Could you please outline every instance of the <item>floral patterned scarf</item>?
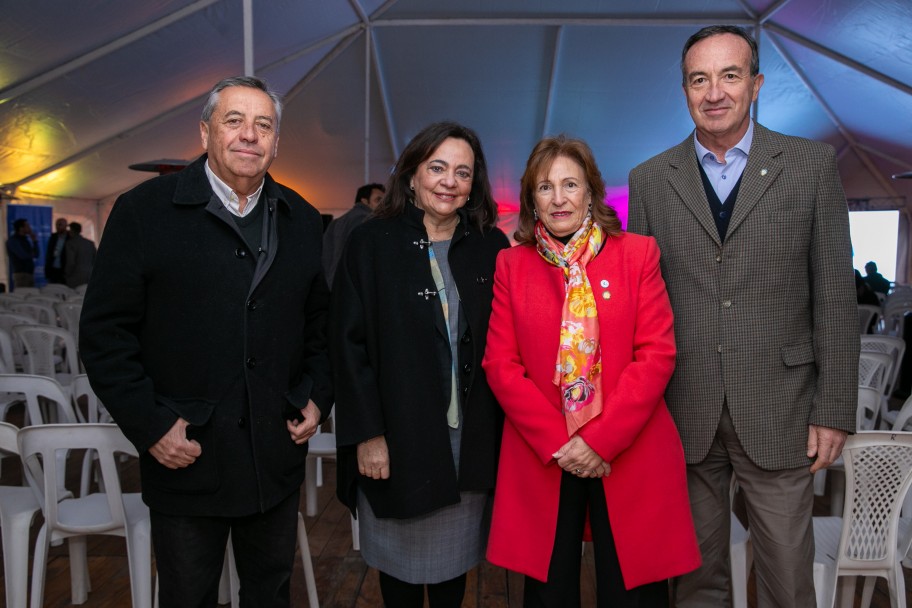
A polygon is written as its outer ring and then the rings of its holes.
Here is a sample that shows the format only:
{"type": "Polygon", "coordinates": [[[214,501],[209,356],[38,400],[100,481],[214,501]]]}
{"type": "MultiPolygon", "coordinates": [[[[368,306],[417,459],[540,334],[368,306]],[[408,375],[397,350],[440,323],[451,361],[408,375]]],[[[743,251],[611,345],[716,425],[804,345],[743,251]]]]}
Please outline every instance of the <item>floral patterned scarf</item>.
{"type": "Polygon", "coordinates": [[[560,388],[562,404],[569,436],[573,436],[580,428],[602,412],[601,355],[599,329],[595,298],[586,273],[586,266],[599,252],[604,242],[605,236],[601,227],[592,221],[591,212],[585,219],[583,224],[566,245],[554,239],[540,221],[535,225],[536,246],[538,253],[549,263],[563,269],[566,286],[566,296],[562,310],[560,340],[553,382],[560,388]]]}

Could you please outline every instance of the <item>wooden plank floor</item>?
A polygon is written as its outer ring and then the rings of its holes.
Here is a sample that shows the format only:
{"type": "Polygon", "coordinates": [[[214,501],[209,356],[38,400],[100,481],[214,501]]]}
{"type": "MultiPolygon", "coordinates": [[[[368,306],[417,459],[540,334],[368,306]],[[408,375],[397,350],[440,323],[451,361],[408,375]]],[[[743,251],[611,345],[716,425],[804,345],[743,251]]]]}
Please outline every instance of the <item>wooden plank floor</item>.
{"type": "MultiPolygon", "coordinates": [[[[318,516],[305,518],[321,606],[325,608],[367,608],[382,606],[377,572],[367,567],[359,553],[352,549],[350,521],[347,511],[334,496],[335,465],[332,461],[323,463],[326,483],[319,491],[318,516]]],[[[97,536],[89,540],[89,564],[92,588],[84,607],[121,608],[130,605],[129,578],[123,539],[97,536]]],[[[484,564],[469,573],[466,598],[463,605],[467,608],[497,608],[518,607],[522,605],[522,577],[489,564],[484,564]]],[[[48,565],[45,606],[55,608],[70,606],[69,559],[65,546],[52,548],[48,565]]],[[[584,607],[595,607],[595,581],[591,547],[587,547],[583,560],[582,586],[584,607]]],[[[292,580],[292,607],[307,607],[308,603],[302,568],[298,558],[292,580]]],[[[19,469],[9,460],[3,459],[1,483],[18,483],[19,469]]],[[[879,580],[872,605],[876,608],[886,608],[890,606],[885,581],[879,580]]],[[[124,473],[126,489],[139,489],[135,464],[127,463],[124,473]]],[[[907,601],[912,603],[912,572],[905,570],[907,601]]],[[[820,514],[827,514],[828,508],[824,498],[814,509],[820,514]]],[[[78,465],[70,470],[68,476],[74,480],[78,474],[78,465]]],[[[33,543],[40,523],[40,514],[32,532],[33,543]]],[[[5,606],[5,596],[0,592],[0,607],[5,606]]],[[[81,458],[70,458],[71,462],[81,463],[81,458]]],[[[6,581],[0,577],[0,589],[6,581]]]]}

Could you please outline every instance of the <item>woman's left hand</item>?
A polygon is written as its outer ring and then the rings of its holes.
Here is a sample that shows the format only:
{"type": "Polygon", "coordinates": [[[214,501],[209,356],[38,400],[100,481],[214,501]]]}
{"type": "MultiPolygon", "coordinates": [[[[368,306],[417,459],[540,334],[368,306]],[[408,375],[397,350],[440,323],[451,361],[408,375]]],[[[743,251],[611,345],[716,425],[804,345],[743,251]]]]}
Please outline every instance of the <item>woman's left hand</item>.
{"type": "Polygon", "coordinates": [[[557,464],[563,469],[579,477],[599,478],[610,474],[610,464],[603,460],[579,435],[573,437],[553,455],[557,464]]]}

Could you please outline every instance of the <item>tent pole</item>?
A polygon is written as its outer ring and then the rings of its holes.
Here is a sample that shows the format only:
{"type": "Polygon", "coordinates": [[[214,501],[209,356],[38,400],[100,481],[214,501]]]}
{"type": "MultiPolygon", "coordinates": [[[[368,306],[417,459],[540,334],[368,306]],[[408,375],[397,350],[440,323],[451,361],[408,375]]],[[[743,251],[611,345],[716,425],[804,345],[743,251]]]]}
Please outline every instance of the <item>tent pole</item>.
{"type": "Polygon", "coordinates": [[[243,0],[243,26],[244,48],[244,76],[251,77],[255,75],[254,64],[253,39],[253,21],[252,4],[253,0],[243,0]]]}

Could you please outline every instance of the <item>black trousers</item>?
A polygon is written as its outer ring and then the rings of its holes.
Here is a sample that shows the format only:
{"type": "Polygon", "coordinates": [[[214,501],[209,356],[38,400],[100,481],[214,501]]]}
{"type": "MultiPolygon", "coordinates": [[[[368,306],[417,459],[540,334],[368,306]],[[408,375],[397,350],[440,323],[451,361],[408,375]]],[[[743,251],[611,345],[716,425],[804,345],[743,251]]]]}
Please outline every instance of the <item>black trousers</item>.
{"type": "Polygon", "coordinates": [[[608,516],[603,486],[600,479],[580,478],[564,471],[561,479],[559,508],[554,547],[548,573],[548,582],[542,582],[527,576],[524,587],[524,608],[572,608],[580,606],[581,549],[587,510],[593,539],[597,586],[597,608],[668,608],[668,581],[661,581],[626,590],[624,584],[608,516]]]}
{"type": "Polygon", "coordinates": [[[427,588],[429,608],[460,608],[464,597],[467,578],[466,574],[443,582],[432,584],[412,584],[393,577],[381,571],[379,577],[382,597],[386,608],[423,608],[425,588],[427,588]]]}
{"type": "Polygon", "coordinates": [[[227,540],[230,530],[240,586],[239,597],[241,607],[288,607],[290,603],[290,583],[297,537],[297,515],[300,499],[299,489],[267,512],[237,518],[215,517],[175,516],[151,510],[151,531],[159,580],[160,608],[213,608],[217,606],[219,581],[223,567],[227,540]]]}

